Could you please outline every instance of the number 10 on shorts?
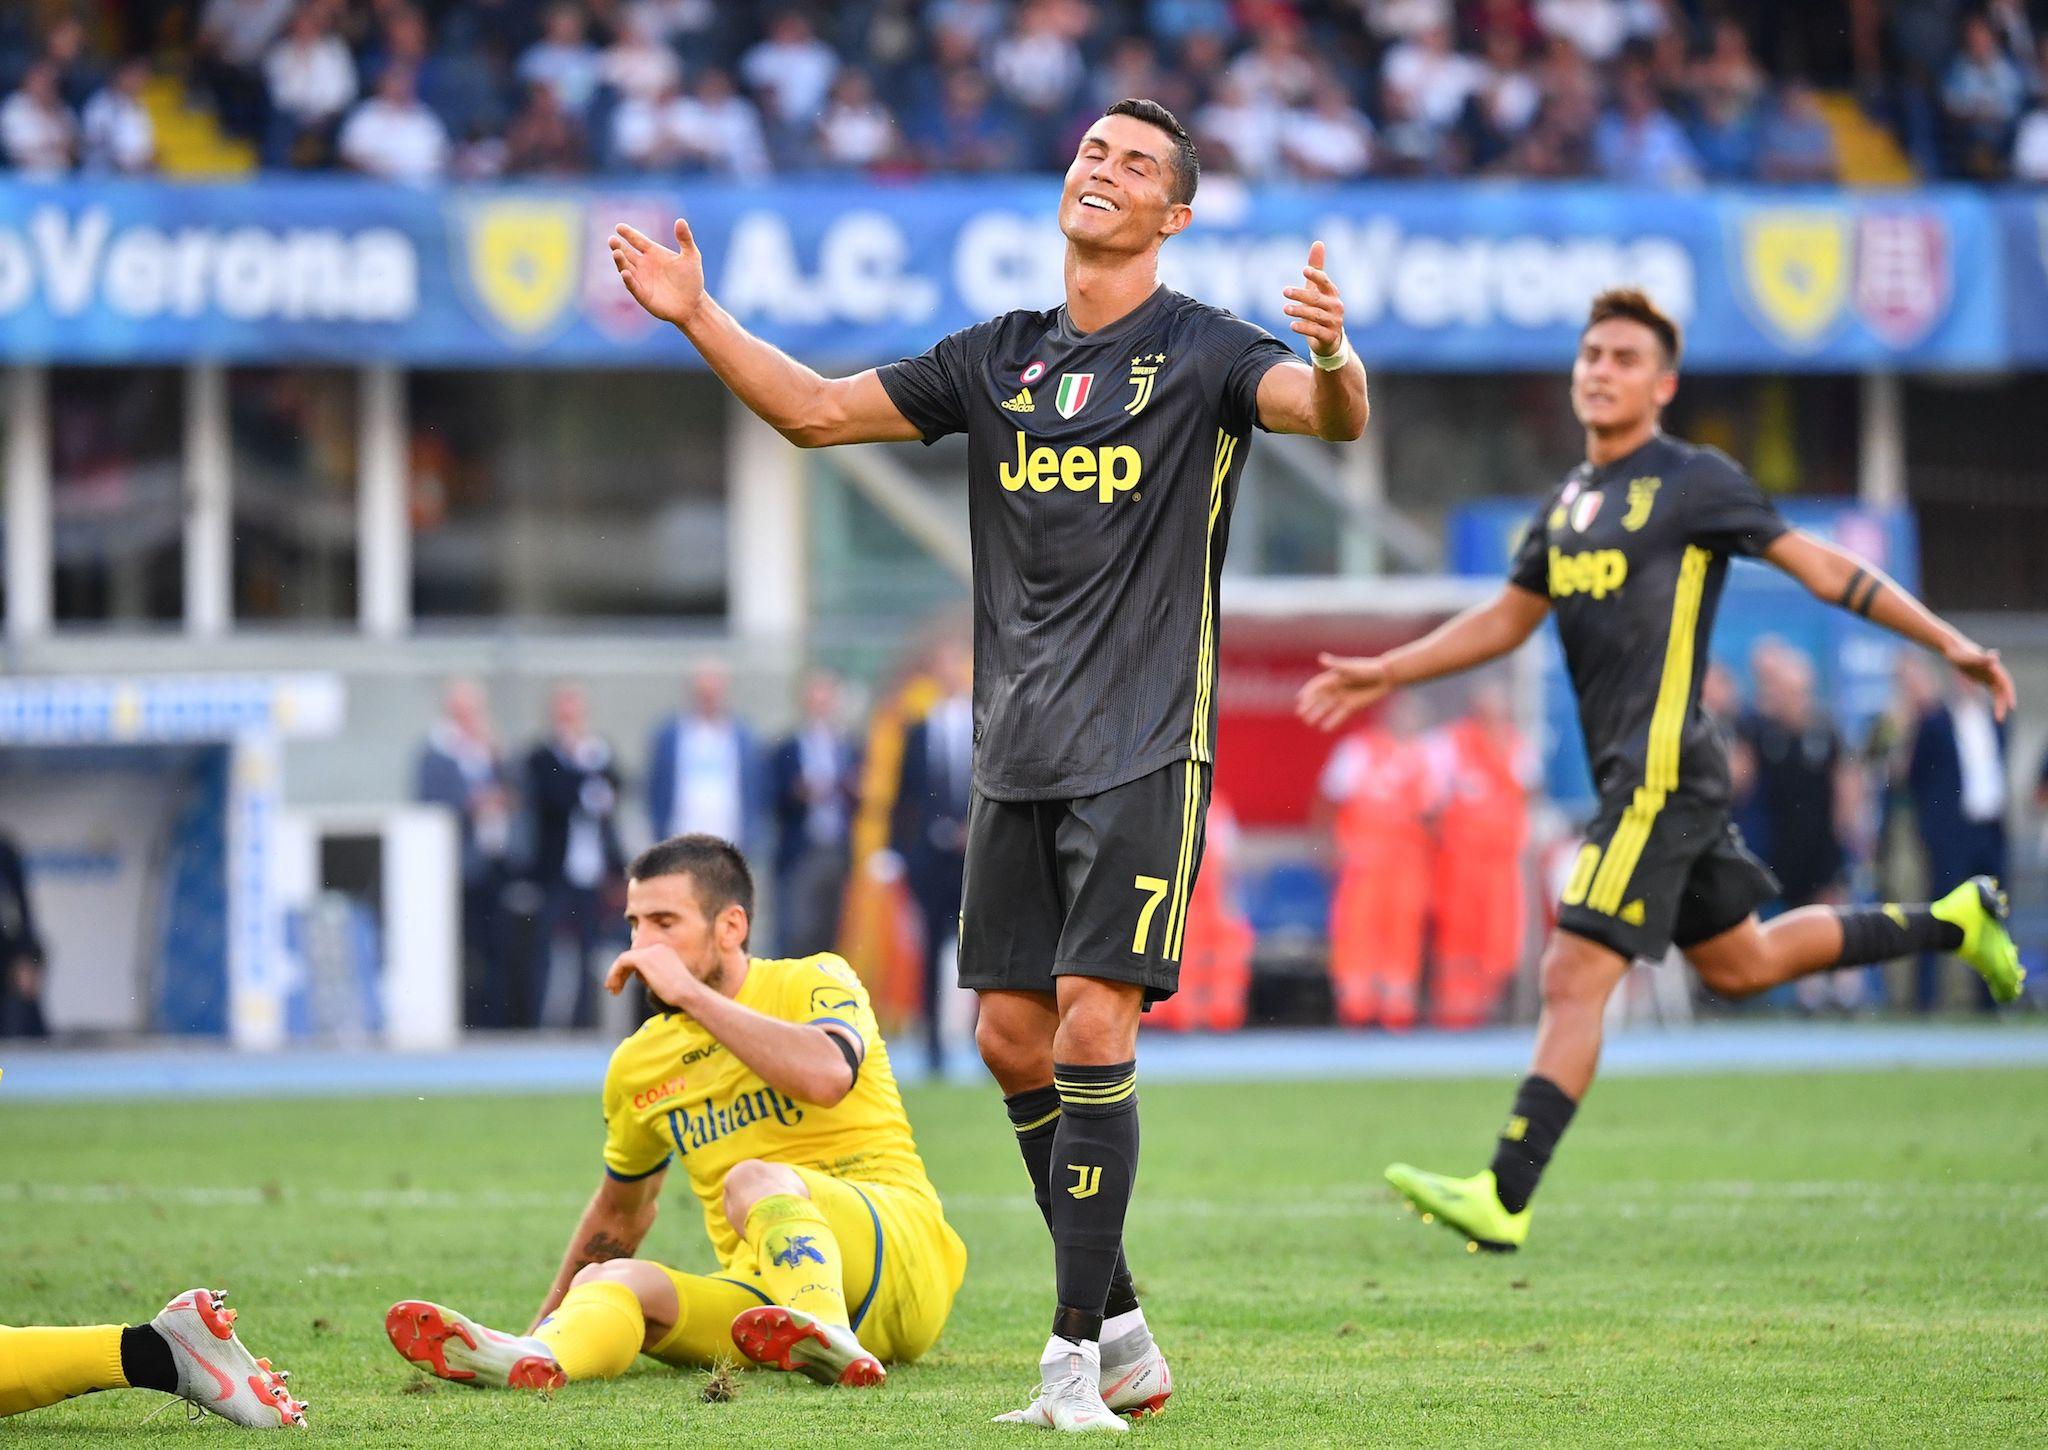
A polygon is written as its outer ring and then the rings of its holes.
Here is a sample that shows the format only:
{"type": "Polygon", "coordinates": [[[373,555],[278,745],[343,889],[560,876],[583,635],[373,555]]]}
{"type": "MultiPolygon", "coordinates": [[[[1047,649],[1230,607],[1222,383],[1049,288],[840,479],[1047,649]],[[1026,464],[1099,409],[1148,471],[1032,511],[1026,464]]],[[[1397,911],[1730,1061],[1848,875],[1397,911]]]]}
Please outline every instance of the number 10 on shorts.
{"type": "Polygon", "coordinates": [[[1139,911],[1132,947],[1133,954],[1146,955],[1150,928],[1156,911],[1169,890],[1169,883],[1166,879],[1138,874],[1135,879],[1135,888],[1146,897],[1139,911]]]}

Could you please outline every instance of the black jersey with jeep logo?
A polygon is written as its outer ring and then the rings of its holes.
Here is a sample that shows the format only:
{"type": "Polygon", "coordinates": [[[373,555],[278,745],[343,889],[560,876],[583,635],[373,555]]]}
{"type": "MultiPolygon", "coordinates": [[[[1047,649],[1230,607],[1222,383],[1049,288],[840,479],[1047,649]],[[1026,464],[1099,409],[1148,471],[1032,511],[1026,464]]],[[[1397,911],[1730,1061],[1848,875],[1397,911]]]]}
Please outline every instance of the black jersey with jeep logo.
{"type": "Polygon", "coordinates": [[[1547,598],[1556,618],[1595,784],[1604,801],[1641,794],[1646,811],[1676,792],[1708,805],[1726,805],[1730,790],[1725,748],[1696,702],[1730,555],[1759,556],[1789,528],[1753,480],[1725,454],[1659,434],[1633,453],[1599,468],[1582,463],[1535,513],[1509,572],[1512,583],[1547,598]]]}
{"type": "Polygon", "coordinates": [[[1270,366],[1298,355],[1263,329],[1162,286],[1128,315],[1089,334],[1075,330],[1064,309],[1013,312],[949,335],[925,354],[879,369],[884,390],[927,442],[964,430],[969,444],[968,482],[975,607],[975,780],[982,795],[1003,802],[1092,796],[1179,760],[1213,760],[1220,574],[1260,381],[1270,366]]]}

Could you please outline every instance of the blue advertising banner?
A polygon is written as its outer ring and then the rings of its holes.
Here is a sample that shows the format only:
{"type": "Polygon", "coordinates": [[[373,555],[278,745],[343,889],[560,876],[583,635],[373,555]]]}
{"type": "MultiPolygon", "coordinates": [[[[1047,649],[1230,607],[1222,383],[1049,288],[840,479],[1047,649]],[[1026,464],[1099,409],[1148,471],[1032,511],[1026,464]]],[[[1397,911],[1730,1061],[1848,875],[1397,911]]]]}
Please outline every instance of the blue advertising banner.
{"type": "MultiPolygon", "coordinates": [[[[0,184],[0,359],[66,362],[366,360],[463,367],[700,366],[681,336],[641,315],[616,279],[603,239],[623,219],[666,241],[677,214],[690,217],[714,295],[751,329],[822,366],[855,367],[923,350],[944,333],[1006,310],[1059,302],[1062,257],[1052,180],[782,183],[752,188],[637,177],[566,188],[407,189],[356,179],[275,177],[232,186],[96,181],[0,184]]],[[[1325,240],[1354,343],[1372,365],[1422,370],[1557,369],[1568,357],[1588,297],[1608,284],[1643,284],[1688,326],[1690,366],[1708,370],[1984,369],[2008,362],[2015,323],[2003,283],[2032,210],[1980,191],[1648,193],[1595,187],[1493,184],[1248,188],[1221,177],[1203,186],[1193,227],[1163,250],[1165,280],[1286,334],[1281,299],[1315,238],[1325,240]]],[[[2027,335],[2048,332],[2037,308],[2027,335]]]]}
{"type": "MultiPolygon", "coordinates": [[[[1756,560],[1733,561],[1716,619],[1711,655],[1749,688],[1751,651],[1767,635],[1797,647],[1814,661],[1818,690],[1846,738],[1860,741],[1891,698],[1894,664],[1903,645],[1888,632],[1820,601],[1779,570],[1756,560]]],[[[1826,500],[1780,499],[1778,507],[1789,523],[1872,561],[1910,590],[1919,586],[1918,537],[1913,515],[1905,509],[1878,511],[1826,500]]],[[[1554,628],[1542,632],[1545,786],[1549,794],[1571,810],[1589,805],[1594,797],[1574,700],[1554,628]]],[[[1448,522],[1449,568],[1469,576],[1505,578],[1510,558],[1537,506],[1534,497],[1485,499],[1458,508],[1448,522]]]]}

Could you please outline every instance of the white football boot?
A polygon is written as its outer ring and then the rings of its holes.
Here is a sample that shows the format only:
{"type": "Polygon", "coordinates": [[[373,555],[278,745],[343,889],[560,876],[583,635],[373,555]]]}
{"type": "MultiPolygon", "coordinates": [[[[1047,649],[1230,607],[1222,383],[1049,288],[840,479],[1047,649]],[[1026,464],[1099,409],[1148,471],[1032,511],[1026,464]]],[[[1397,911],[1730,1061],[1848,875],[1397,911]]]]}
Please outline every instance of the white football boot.
{"type": "Polygon", "coordinates": [[[1114,1320],[1105,1326],[1100,1348],[1101,1362],[1099,1390],[1108,1409],[1135,1419],[1161,1413],[1173,1392],[1173,1381],[1167,1362],[1138,1311],[1132,1311],[1133,1324],[1122,1334],[1113,1331],[1114,1320]]]}
{"type": "Polygon", "coordinates": [[[233,1326],[237,1311],[225,1307],[226,1291],[196,1288],[176,1296],[150,1324],[169,1346],[178,1376],[178,1396],[239,1426],[261,1429],[306,1428],[306,1403],[292,1399],[287,1388],[288,1372],[273,1370],[269,1360],[253,1357],[236,1336],[233,1326]]]}
{"type": "Polygon", "coordinates": [[[404,1358],[442,1379],[463,1383],[551,1392],[568,1383],[566,1375],[548,1347],[537,1338],[511,1335],[480,1325],[456,1311],[425,1301],[400,1301],[386,1313],[385,1330],[393,1346],[404,1358]]]}
{"type": "Polygon", "coordinates": [[[1031,1425],[1072,1433],[1097,1432],[1126,1433],[1127,1422],[1105,1404],[1099,1385],[1102,1370],[1099,1345],[1092,1341],[1075,1342],[1054,1335],[1041,1359],[1041,1383],[1028,1407],[995,1417],[997,1422],[1031,1425]]]}

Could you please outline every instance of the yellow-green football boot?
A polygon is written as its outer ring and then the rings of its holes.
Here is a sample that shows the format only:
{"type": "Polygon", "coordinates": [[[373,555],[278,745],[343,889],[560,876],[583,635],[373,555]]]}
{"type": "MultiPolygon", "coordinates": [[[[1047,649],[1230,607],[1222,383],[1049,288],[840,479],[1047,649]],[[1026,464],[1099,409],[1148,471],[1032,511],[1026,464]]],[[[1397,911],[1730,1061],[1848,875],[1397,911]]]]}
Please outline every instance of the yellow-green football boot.
{"type": "Polygon", "coordinates": [[[1466,1237],[1468,1251],[1513,1252],[1528,1238],[1531,1210],[1526,1207],[1518,1213],[1509,1213],[1500,1201],[1495,1175],[1491,1168],[1469,1178],[1457,1179],[1398,1163],[1386,1169],[1385,1179],[1420,1213],[1425,1223],[1438,1222],[1466,1237]]]}
{"type": "Polygon", "coordinates": [[[1930,906],[1931,914],[1960,928],[1964,939],[1957,953],[1980,974],[1997,1003],[2011,1003],[2021,995],[2026,977],[2007,927],[2009,900],[1996,878],[1982,874],[1967,881],[1930,906]]]}

